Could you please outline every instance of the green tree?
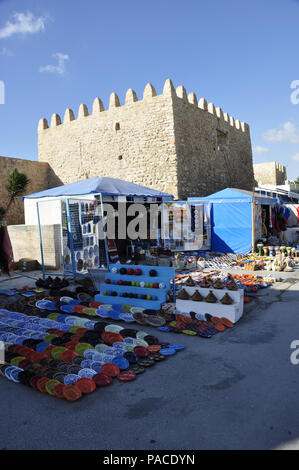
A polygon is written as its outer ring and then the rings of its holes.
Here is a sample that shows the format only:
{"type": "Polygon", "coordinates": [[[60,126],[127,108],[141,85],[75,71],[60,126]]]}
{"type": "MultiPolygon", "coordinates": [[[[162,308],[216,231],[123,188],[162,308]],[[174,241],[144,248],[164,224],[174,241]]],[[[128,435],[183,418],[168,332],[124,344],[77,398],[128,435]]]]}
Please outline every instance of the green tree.
{"type": "Polygon", "coordinates": [[[9,196],[8,204],[7,204],[6,208],[0,207],[0,220],[4,218],[5,215],[8,211],[12,203],[14,203],[15,199],[23,195],[30,181],[25,173],[17,170],[15,167],[9,174],[7,180],[6,188],[8,192],[9,196]]]}

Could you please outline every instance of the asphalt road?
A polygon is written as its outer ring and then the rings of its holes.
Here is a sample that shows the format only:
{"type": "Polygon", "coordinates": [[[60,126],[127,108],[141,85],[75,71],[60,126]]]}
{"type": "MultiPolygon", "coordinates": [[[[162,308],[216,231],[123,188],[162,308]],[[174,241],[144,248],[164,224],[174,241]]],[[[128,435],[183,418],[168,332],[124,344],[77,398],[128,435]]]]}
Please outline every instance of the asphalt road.
{"type": "MultiPolygon", "coordinates": [[[[150,450],[173,449],[250,449],[299,448],[299,422],[298,417],[299,367],[290,363],[290,343],[299,338],[299,271],[283,275],[288,278],[288,282],[276,283],[274,287],[262,290],[255,296],[255,300],[246,306],[245,314],[234,329],[219,334],[208,340],[200,338],[159,332],[158,336],[166,341],[180,342],[187,346],[185,350],[148,370],[134,382],[128,384],[114,383],[109,387],[101,389],[77,402],[69,403],[41,394],[21,385],[17,385],[0,378],[1,417],[0,422],[0,448],[9,449],[143,449],[150,450]]],[[[18,279],[0,284],[2,288],[15,285],[30,284],[30,280],[18,279]]],[[[153,333],[153,328],[143,327],[147,331],[153,333]]]]}

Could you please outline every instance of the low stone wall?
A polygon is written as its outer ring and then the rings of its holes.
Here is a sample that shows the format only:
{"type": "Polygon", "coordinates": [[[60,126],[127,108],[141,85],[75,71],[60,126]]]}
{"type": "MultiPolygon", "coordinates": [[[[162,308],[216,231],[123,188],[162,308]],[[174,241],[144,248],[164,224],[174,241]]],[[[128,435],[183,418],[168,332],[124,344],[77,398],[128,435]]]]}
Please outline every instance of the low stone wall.
{"type": "MultiPolygon", "coordinates": [[[[14,261],[18,261],[23,258],[28,258],[36,260],[41,264],[40,240],[38,226],[30,225],[8,225],[8,230],[14,254],[14,261]]],[[[44,262],[47,269],[60,269],[61,265],[61,225],[44,225],[42,228],[42,237],[44,262]]]]}

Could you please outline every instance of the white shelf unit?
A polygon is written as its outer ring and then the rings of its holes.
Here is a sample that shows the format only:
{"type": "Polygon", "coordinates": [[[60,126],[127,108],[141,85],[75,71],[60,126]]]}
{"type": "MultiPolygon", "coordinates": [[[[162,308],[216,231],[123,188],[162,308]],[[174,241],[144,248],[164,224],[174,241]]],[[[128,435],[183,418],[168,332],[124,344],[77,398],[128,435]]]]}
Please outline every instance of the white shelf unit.
{"type": "Polygon", "coordinates": [[[235,323],[242,317],[244,306],[244,289],[239,289],[235,291],[225,289],[219,289],[183,286],[183,287],[190,296],[197,290],[205,299],[211,290],[218,300],[216,303],[209,303],[203,300],[203,301],[182,300],[178,299],[176,301],[176,309],[183,313],[188,313],[193,312],[201,314],[205,314],[207,313],[219,317],[224,317],[235,323]],[[223,305],[220,301],[227,292],[233,300],[233,304],[229,305],[223,305]]]}

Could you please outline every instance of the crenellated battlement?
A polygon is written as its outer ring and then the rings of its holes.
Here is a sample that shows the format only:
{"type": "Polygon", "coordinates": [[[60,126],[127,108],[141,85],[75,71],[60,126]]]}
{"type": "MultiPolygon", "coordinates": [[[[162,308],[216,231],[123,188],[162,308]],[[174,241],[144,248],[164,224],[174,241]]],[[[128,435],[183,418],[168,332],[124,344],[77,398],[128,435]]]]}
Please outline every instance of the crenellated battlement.
{"type": "Polygon", "coordinates": [[[266,162],[255,164],[253,165],[254,173],[255,180],[257,185],[259,184],[284,185],[287,178],[287,174],[286,167],[274,161],[275,162],[266,162]]]}
{"type": "Polygon", "coordinates": [[[253,182],[252,153],[249,125],[231,116],[220,107],[202,97],[198,98],[195,92],[187,92],[182,84],[175,88],[171,80],[167,79],[159,95],[152,83],[147,83],[139,97],[132,87],[128,89],[121,100],[115,92],[111,93],[107,105],[98,97],[88,106],[83,102],[75,112],[68,107],[61,116],[55,112],[48,122],[44,117],[39,121],[38,132],[38,161],[49,163],[55,174],[64,183],[101,175],[119,178],[173,194],[177,197],[204,196],[229,186],[251,190],[253,182]]]}
{"type": "Polygon", "coordinates": [[[249,128],[248,124],[232,117],[228,113],[224,113],[221,107],[216,107],[212,102],[208,103],[206,99],[202,97],[198,100],[194,92],[187,93],[185,88],[181,85],[175,89],[171,80],[167,79],[164,85],[163,90],[161,95],[157,95],[155,88],[151,83],[147,83],[144,89],[142,100],[139,100],[136,93],[132,88],[128,89],[125,95],[125,100],[122,106],[120,100],[117,94],[113,92],[110,96],[108,109],[105,110],[103,103],[99,98],[95,98],[92,107],[92,111],[90,114],[86,104],[80,104],[76,118],[72,109],[68,108],[65,110],[63,121],[57,112],[53,114],[50,121],[50,127],[47,119],[43,118],[39,120],[38,129],[39,133],[46,131],[50,128],[56,128],[59,126],[72,123],[88,117],[97,118],[100,113],[106,113],[117,108],[122,108],[128,106],[134,106],[141,102],[145,103],[160,97],[171,98],[172,100],[179,99],[183,101],[188,106],[196,107],[203,111],[228,124],[233,128],[242,132],[249,133],[249,128]]]}

